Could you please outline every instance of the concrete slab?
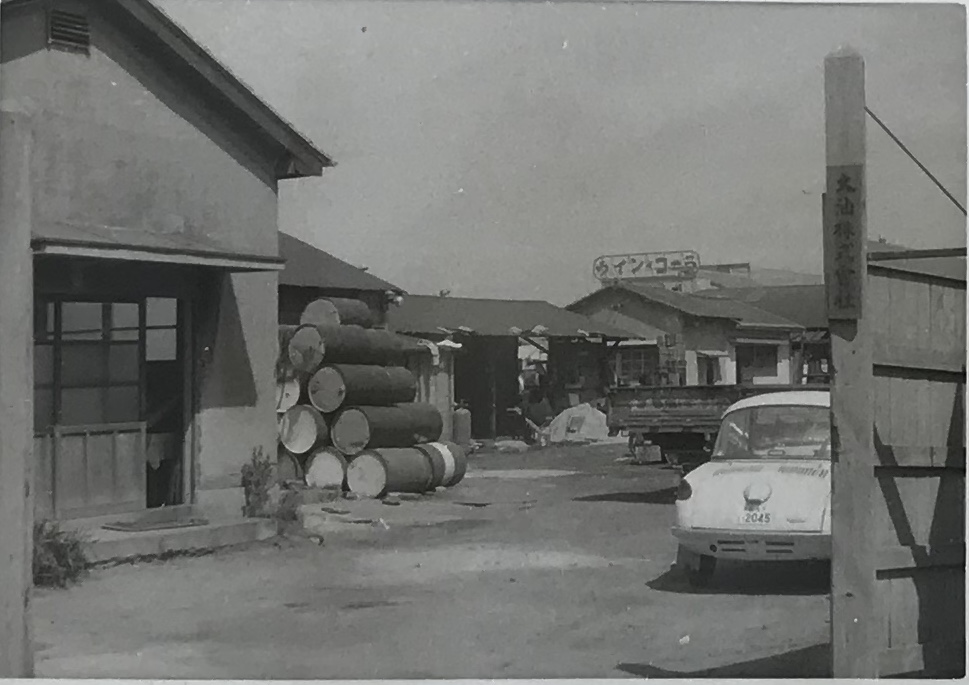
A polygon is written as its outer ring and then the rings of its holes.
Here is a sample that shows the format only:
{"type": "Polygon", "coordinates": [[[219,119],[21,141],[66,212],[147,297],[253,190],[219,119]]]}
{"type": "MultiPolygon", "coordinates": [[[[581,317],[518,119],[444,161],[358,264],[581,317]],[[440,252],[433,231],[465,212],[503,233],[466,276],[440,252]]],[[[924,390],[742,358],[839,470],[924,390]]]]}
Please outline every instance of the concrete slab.
{"type": "Polygon", "coordinates": [[[277,534],[276,521],[265,519],[251,519],[232,522],[221,522],[195,527],[133,532],[113,531],[100,528],[86,530],[90,541],[87,546],[87,555],[92,564],[140,557],[157,556],[172,553],[205,550],[270,539],[277,534]]]}

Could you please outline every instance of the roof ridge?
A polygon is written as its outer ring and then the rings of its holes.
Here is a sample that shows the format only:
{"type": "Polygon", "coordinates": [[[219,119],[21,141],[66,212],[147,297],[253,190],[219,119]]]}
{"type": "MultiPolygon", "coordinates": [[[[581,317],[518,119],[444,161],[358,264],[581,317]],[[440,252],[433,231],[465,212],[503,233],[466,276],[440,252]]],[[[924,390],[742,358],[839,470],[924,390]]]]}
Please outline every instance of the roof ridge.
{"type": "Polygon", "coordinates": [[[325,165],[335,166],[335,162],[324,152],[305,134],[299,130],[273,106],[264,98],[257,94],[251,85],[235,73],[224,61],[220,59],[206,46],[198,40],[179,22],[170,14],[152,0],[128,0],[138,3],[150,11],[157,14],[175,30],[177,37],[187,41],[212,63],[217,70],[222,72],[238,85],[248,94],[259,101],[260,106],[287,128],[298,139],[317,153],[325,165]]]}
{"type": "Polygon", "coordinates": [[[477,297],[448,295],[444,297],[435,294],[411,293],[408,297],[415,297],[438,298],[444,300],[467,300],[480,301],[503,302],[513,302],[538,303],[547,304],[556,308],[565,310],[566,308],[555,305],[548,300],[540,299],[528,299],[489,297],[477,297]]]}
{"type": "MultiPolygon", "coordinates": [[[[670,290],[662,287],[644,286],[637,284],[616,284],[620,287],[628,289],[635,294],[640,294],[645,297],[649,297],[649,292],[663,291],[663,295],[656,298],[658,300],[663,298],[667,300],[667,305],[676,308],[676,299],[685,305],[695,303],[700,306],[689,311],[684,307],[680,310],[691,316],[714,318],[720,318],[734,321],[745,326],[745,317],[732,314],[717,315],[709,313],[699,313],[698,309],[715,301],[722,303],[726,302],[748,308],[748,312],[763,315],[764,319],[760,323],[772,326],[780,325],[789,326],[793,328],[803,328],[802,325],[786,317],[774,313],[749,302],[731,297],[715,298],[670,290]]],[[[760,288],[751,287],[752,291],[760,288]]],[[[755,327],[757,324],[746,324],[755,327]]]]}

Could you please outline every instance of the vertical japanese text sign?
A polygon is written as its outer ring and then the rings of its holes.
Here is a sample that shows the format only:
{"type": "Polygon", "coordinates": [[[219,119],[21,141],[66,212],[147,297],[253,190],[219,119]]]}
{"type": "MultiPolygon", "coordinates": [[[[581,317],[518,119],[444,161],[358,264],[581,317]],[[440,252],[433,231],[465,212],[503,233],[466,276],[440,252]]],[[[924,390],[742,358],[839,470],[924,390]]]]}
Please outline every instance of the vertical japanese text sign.
{"type": "Polygon", "coordinates": [[[827,160],[824,211],[824,271],[826,284],[828,318],[835,320],[857,320],[861,318],[863,305],[863,279],[867,277],[866,260],[865,113],[863,82],[863,60],[856,54],[846,51],[830,56],[826,63],[826,129],[827,160]]]}
{"type": "Polygon", "coordinates": [[[827,183],[828,191],[825,195],[825,218],[824,227],[825,249],[825,277],[829,282],[827,305],[828,319],[855,320],[860,318],[862,313],[862,292],[861,279],[866,276],[863,216],[864,208],[863,192],[864,176],[864,165],[849,165],[827,167],[827,183]]]}

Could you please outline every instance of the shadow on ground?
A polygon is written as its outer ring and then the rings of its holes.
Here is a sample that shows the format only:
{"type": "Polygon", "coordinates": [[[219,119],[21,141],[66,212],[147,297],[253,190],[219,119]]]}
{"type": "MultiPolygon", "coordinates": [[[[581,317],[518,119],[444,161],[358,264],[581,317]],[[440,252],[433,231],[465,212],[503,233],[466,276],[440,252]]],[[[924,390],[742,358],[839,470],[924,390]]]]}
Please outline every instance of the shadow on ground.
{"type": "Polygon", "coordinates": [[[621,663],[617,665],[617,669],[641,678],[831,678],[831,646],[827,642],[804,648],[790,651],[768,657],[739,662],[720,667],[698,671],[679,672],[662,669],[649,664],[621,663]]]}
{"type": "Polygon", "coordinates": [[[825,562],[761,562],[733,563],[721,561],[709,585],[705,587],[694,587],[690,585],[684,573],[675,566],[645,585],[656,591],[695,595],[714,594],[755,595],[822,595],[830,593],[830,565],[825,562]]]}
{"type": "Polygon", "coordinates": [[[573,501],[580,502],[611,502],[641,504],[674,504],[676,500],[676,487],[671,487],[648,492],[619,492],[585,496],[574,498],[573,501]]]}

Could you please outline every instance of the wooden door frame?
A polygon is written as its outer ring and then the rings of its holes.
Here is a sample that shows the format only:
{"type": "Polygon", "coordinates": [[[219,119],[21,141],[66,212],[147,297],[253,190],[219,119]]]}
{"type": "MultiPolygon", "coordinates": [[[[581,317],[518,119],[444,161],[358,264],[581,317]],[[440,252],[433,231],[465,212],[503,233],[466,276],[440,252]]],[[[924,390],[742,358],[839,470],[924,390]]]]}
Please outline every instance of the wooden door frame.
{"type": "Polygon", "coordinates": [[[182,403],[183,421],[181,460],[181,504],[194,506],[197,502],[197,481],[196,477],[198,448],[197,441],[198,432],[197,428],[199,399],[196,379],[195,328],[195,317],[196,301],[194,297],[179,298],[178,314],[179,350],[182,361],[182,372],[183,376],[182,391],[183,399],[182,403]]]}

